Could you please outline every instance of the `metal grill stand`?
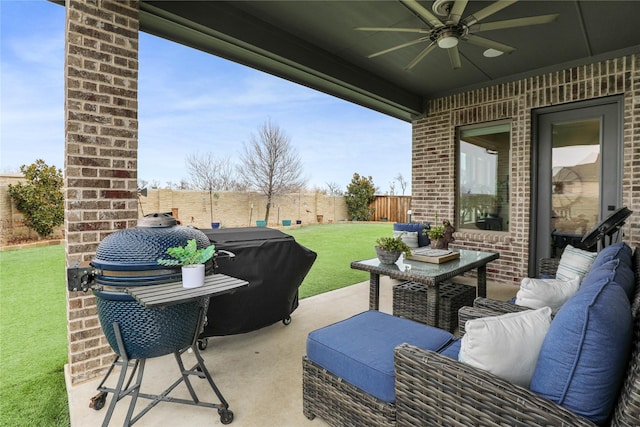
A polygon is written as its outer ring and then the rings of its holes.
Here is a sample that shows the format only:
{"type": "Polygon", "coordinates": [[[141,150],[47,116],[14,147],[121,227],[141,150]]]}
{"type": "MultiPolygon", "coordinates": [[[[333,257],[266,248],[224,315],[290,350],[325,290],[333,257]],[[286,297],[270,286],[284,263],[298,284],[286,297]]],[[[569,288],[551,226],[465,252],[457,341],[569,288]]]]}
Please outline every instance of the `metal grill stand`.
{"type": "Polygon", "coordinates": [[[224,398],[206,367],[197,347],[197,338],[203,326],[206,311],[202,307],[199,312],[198,323],[192,343],[189,347],[173,353],[182,376],[159,395],[140,393],[146,358],[129,360],[127,354],[119,325],[116,321],[112,324],[120,356],[116,356],[105,377],[98,387],[99,394],[93,397],[90,406],[97,410],[103,407],[108,393],[112,392],[113,396],[103,422],[103,427],[108,426],[116,405],[122,398],[131,395],[131,399],[124,424],[126,426],[132,425],[161,401],[199,406],[217,409],[222,424],[230,424],[233,420],[234,414],[229,408],[228,402],[224,398]],[[219,404],[200,401],[189,379],[191,375],[201,378],[206,378],[211,388],[220,402],[219,404]],[[171,397],[167,395],[184,381],[192,400],[171,397]],[[186,369],[182,359],[182,354],[191,348],[198,362],[190,369],[186,369]],[[120,366],[121,370],[115,389],[104,386],[116,366],[120,366]],[[149,399],[152,401],[134,417],[133,414],[138,397],[149,399]],[[136,376],[135,384],[130,384],[136,376]],[[128,379],[126,373],[131,369],[128,379]]]}

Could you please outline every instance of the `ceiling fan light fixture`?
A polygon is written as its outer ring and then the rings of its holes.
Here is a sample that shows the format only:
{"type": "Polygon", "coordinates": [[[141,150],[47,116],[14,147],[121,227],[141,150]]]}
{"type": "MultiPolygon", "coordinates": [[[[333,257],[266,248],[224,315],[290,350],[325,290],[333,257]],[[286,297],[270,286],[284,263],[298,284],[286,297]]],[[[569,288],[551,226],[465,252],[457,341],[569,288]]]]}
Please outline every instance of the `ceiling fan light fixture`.
{"type": "Polygon", "coordinates": [[[449,49],[454,47],[457,46],[459,41],[458,38],[452,35],[444,33],[439,39],[438,37],[437,43],[439,47],[445,49],[449,49]]]}
{"type": "Polygon", "coordinates": [[[497,57],[503,54],[504,54],[504,52],[496,49],[490,48],[484,51],[483,55],[488,58],[492,58],[497,57]]]}

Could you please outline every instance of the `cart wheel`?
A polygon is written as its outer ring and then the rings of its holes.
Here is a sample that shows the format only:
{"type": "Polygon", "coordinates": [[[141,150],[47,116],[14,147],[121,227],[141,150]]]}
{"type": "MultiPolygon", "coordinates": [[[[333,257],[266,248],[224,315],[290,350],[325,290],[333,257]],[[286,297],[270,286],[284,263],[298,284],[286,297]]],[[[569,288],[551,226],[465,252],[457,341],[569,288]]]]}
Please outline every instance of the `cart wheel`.
{"type": "Polygon", "coordinates": [[[222,409],[222,408],[217,410],[220,416],[220,420],[222,424],[227,425],[225,424],[229,424],[233,421],[234,415],[232,411],[227,409],[222,409]]]}
{"type": "Polygon", "coordinates": [[[204,350],[207,348],[208,344],[208,338],[202,338],[204,339],[199,339],[197,343],[199,351],[200,350],[204,350]]]}
{"type": "Polygon", "coordinates": [[[284,325],[288,325],[290,324],[292,320],[290,316],[287,317],[282,320],[282,322],[284,325]]]}
{"type": "Polygon", "coordinates": [[[91,403],[90,401],[89,407],[94,409],[95,410],[100,410],[104,407],[107,395],[107,393],[105,392],[100,392],[95,396],[91,398],[91,403]]]}

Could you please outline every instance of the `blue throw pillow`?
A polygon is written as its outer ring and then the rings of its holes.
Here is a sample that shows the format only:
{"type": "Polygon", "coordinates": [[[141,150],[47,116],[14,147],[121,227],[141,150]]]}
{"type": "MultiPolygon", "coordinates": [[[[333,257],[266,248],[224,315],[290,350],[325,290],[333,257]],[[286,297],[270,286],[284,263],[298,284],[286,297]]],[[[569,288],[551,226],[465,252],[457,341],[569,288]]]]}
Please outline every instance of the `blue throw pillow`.
{"type": "Polygon", "coordinates": [[[623,242],[619,242],[608,246],[602,249],[598,254],[592,265],[592,269],[596,268],[609,261],[613,259],[618,258],[625,264],[630,268],[633,268],[632,261],[632,250],[627,244],[623,242]]]}
{"type": "Polygon", "coordinates": [[[605,278],[581,290],[563,305],[552,322],[545,338],[531,382],[530,389],[544,397],[597,424],[604,423],[610,416],[622,384],[627,366],[632,337],[632,320],[629,300],[621,287],[605,278]]]}
{"type": "Polygon", "coordinates": [[[630,301],[632,301],[635,290],[635,276],[631,268],[619,258],[614,258],[602,264],[596,268],[592,268],[583,280],[580,289],[585,289],[600,282],[601,280],[606,279],[611,282],[614,282],[622,287],[630,301]]]}

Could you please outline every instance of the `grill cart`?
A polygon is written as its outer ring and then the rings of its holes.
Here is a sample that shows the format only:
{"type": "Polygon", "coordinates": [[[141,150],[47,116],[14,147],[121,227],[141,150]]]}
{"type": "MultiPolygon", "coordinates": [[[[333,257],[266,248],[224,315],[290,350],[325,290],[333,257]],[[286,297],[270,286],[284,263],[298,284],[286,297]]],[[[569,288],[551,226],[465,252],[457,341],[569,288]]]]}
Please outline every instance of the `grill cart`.
{"type": "Polygon", "coordinates": [[[105,335],[116,356],[105,377],[98,387],[99,393],[91,399],[90,406],[97,410],[104,408],[108,392],[113,395],[102,425],[107,427],[118,401],[127,396],[131,398],[124,425],[132,425],[161,401],[216,408],[222,424],[233,422],[233,414],[206,367],[198,349],[197,340],[202,330],[210,297],[230,293],[249,284],[245,281],[222,274],[213,274],[218,257],[233,257],[229,252],[219,252],[206,265],[205,285],[199,288],[186,288],[182,286],[180,268],[169,268],[158,265],[156,260],[165,254],[167,248],[185,245],[188,240],[196,239],[198,248],[209,247],[210,241],[201,231],[188,227],[179,226],[174,218],[167,214],[152,214],[140,219],[137,227],[114,232],[101,242],[91,263],[85,266],[75,265],[68,269],[68,288],[72,291],[87,291],[91,289],[95,295],[99,320],[105,335]],[[181,376],[158,396],[140,392],[146,359],[174,354],[181,376]],[[196,394],[190,380],[191,375],[206,380],[220,403],[202,402],[196,394]],[[175,398],[168,395],[181,383],[186,384],[191,400],[175,398]],[[189,369],[184,366],[182,354],[191,349],[197,363],[189,369]],[[116,367],[120,368],[116,386],[112,388],[104,386],[116,367]],[[133,412],[138,398],[151,399],[150,403],[134,416],[133,412]]]}
{"type": "Polygon", "coordinates": [[[256,330],[279,321],[288,324],[291,320],[291,314],[298,306],[298,289],[315,261],[317,254],[296,242],[294,238],[278,230],[262,227],[249,227],[245,228],[223,228],[203,231],[218,249],[230,251],[235,254],[235,262],[225,259],[218,260],[218,272],[248,281],[250,286],[239,290],[232,295],[225,295],[211,300],[207,315],[207,323],[202,334],[206,337],[237,334],[256,330]]]}

